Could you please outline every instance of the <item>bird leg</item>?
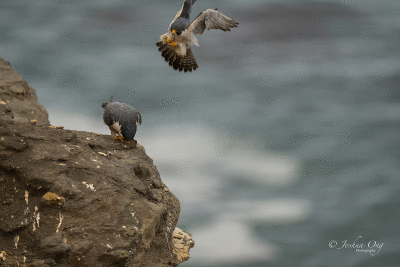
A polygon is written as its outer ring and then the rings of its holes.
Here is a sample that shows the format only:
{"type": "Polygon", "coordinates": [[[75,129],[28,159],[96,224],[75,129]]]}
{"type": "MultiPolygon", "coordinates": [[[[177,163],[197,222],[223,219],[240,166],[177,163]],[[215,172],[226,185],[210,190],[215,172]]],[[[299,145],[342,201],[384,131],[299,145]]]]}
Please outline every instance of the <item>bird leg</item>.
{"type": "Polygon", "coordinates": [[[167,41],[168,45],[175,47],[176,47],[179,45],[173,41],[169,38],[167,38],[167,41]]]}
{"type": "Polygon", "coordinates": [[[124,137],[118,133],[117,132],[118,137],[112,139],[115,140],[121,140],[121,142],[125,142],[123,141],[124,139],[124,137]]]}

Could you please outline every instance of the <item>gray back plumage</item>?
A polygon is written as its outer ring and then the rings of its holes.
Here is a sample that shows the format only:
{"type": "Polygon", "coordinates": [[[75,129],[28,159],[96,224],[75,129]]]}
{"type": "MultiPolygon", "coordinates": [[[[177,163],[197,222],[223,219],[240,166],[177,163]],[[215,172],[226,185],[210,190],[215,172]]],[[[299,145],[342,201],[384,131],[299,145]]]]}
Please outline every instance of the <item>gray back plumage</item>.
{"type": "Polygon", "coordinates": [[[141,114],[134,108],[130,105],[112,100],[101,105],[105,109],[103,117],[104,123],[110,126],[117,122],[121,128],[121,135],[127,140],[133,140],[136,133],[137,128],[137,124],[141,124],[142,120],[141,114]]]}

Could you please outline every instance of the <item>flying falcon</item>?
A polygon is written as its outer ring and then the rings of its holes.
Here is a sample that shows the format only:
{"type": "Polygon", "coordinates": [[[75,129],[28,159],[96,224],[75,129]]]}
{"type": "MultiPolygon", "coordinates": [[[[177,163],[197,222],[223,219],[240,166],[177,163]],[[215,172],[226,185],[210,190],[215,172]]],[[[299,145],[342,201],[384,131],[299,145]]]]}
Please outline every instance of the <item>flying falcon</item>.
{"type": "Polygon", "coordinates": [[[169,65],[174,68],[172,69],[186,72],[198,69],[198,66],[190,48],[193,45],[198,46],[198,41],[195,35],[202,34],[205,30],[216,29],[220,29],[224,31],[230,31],[230,28],[237,27],[238,23],[231,18],[221,13],[216,9],[208,9],[199,14],[191,23],[190,20],[191,9],[196,0],[184,0],[183,6],[169,26],[168,32],[160,36],[160,41],[156,44],[159,48],[158,50],[162,53],[161,55],[169,65]]]}
{"type": "Polygon", "coordinates": [[[104,113],[103,118],[104,123],[110,128],[112,136],[114,140],[121,140],[122,142],[125,140],[128,142],[133,140],[136,142],[134,139],[137,129],[137,124],[141,124],[142,120],[141,114],[134,108],[130,105],[118,102],[113,97],[110,101],[103,103],[102,106],[105,109],[104,113]]]}

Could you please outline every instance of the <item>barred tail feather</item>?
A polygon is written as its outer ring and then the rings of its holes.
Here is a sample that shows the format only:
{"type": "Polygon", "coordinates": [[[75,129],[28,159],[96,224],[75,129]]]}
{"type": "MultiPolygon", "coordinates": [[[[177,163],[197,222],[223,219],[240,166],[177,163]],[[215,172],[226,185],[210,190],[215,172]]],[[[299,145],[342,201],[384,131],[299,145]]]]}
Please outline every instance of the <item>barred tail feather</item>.
{"type": "Polygon", "coordinates": [[[186,54],[185,56],[178,56],[173,50],[169,48],[167,44],[165,44],[161,41],[155,44],[160,48],[158,49],[161,53],[162,58],[163,57],[165,61],[169,63],[169,66],[173,67],[174,70],[179,70],[180,72],[184,71],[185,72],[195,70],[199,67],[198,66],[192,52],[190,48],[187,49],[186,54]]]}
{"type": "Polygon", "coordinates": [[[194,72],[198,67],[197,63],[190,48],[188,48],[185,56],[182,61],[182,64],[184,72],[187,72],[188,70],[191,72],[193,68],[194,72]]]}

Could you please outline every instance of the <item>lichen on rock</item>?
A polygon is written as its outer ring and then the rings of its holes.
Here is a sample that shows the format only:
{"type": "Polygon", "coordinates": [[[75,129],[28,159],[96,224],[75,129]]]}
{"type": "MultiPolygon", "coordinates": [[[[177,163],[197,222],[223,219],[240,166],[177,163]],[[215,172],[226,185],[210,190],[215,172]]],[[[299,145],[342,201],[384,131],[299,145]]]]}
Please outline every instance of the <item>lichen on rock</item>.
{"type": "Polygon", "coordinates": [[[65,202],[65,198],[57,195],[57,194],[51,192],[47,192],[46,194],[42,196],[43,200],[48,204],[57,204],[61,205],[65,202]]]}

